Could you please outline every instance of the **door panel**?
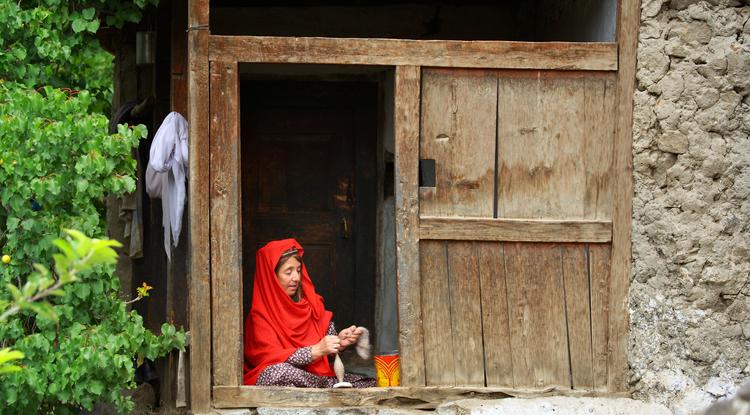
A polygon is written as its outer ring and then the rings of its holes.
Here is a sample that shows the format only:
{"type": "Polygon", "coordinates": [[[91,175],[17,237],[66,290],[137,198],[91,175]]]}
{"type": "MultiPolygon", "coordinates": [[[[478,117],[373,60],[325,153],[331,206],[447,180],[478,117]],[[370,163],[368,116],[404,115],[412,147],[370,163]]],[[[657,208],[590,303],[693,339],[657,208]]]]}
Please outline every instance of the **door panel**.
{"type": "Polygon", "coordinates": [[[543,240],[534,228],[558,221],[608,225],[613,207],[613,151],[615,127],[615,74],[602,72],[426,69],[422,73],[420,157],[435,160],[436,186],[420,188],[419,210],[428,231],[431,220],[450,224],[442,235],[420,234],[421,302],[426,384],[448,386],[477,385],[523,388],[555,388],[607,391],[608,362],[612,362],[611,315],[611,285],[612,244],[593,235],[577,235],[574,240],[558,229],[548,231],[543,240]],[[504,232],[488,233],[521,223],[520,238],[504,232]],[[454,352],[446,359],[444,348],[450,346],[454,352]],[[480,225],[469,231],[471,220],[480,225]]]}

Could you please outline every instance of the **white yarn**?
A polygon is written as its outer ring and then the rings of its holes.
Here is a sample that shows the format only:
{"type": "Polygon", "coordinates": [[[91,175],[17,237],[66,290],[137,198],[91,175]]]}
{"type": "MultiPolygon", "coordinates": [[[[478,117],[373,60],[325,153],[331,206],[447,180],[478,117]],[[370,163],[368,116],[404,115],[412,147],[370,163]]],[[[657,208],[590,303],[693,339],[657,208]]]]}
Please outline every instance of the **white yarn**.
{"type": "Polygon", "coordinates": [[[370,355],[371,347],[369,337],[370,337],[368,328],[362,327],[358,327],[362,332],[357,342],[356,347],[356,351],[359,356],[363,359],[369,359],[370,355]]]}

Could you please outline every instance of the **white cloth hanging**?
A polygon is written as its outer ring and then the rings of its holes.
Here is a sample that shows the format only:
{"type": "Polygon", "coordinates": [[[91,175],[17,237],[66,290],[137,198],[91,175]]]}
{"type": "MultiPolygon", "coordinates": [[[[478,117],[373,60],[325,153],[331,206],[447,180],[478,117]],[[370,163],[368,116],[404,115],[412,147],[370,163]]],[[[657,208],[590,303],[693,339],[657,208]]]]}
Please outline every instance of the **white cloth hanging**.
{"type": "Polygon", "coordinates": [[[174,247],[178,245],[186,196],[185,180],[188,167],[188,127],[187,120],[180,114],[176,112],[170,112],[165,118],[156,133],[150,148],[150,157],[146,173],[146,186],[147,192],[152,199],[161,198],[163,218],[162,222],[164,229],[164,246],[168,259],[171,260],[170,235],[174,247]]]}

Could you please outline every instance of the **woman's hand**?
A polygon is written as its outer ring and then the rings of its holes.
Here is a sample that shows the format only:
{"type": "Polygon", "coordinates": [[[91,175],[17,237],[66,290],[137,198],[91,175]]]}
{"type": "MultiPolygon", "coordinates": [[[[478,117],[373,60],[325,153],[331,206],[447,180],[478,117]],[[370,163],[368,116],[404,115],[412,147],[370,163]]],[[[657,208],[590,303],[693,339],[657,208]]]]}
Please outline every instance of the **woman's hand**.
{"type": "Polygon", "coordinates": [[[340,351],[347,347],[357,342],[362,333],[362,329],[356,327],[353,325],[340,331],[337,337],[341,340],[341,344],[340,351]]]}
{"type": "Polygon", "coordinates": [[[331,354],[337,353],[343,349],[341,346],[341,339],[337,336],[331,335],[327,335],[321,339],[318,343],[312,346],[311,355],[312,353],[313,360],[331,354]]]}

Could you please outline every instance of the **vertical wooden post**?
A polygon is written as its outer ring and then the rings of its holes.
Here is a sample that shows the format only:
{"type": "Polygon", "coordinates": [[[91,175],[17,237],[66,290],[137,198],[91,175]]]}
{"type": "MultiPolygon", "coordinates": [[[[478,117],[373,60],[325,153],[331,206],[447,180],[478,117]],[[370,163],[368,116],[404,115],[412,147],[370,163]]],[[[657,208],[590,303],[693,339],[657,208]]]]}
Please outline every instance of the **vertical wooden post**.
{"type": "Polygon", "coordinates": [[[621,0],[617,35],[619,60],[617,91],[617,114],[615,136],[613,166],[615,184],[613,199],[613,232],[609,308],[609,354],[607,368],[608,392],[618,392],[627,390],[628,367],[627,362],[627,346],[629,327],[628,302],[631,267],[631,238],[633,183],[632,136],[633,99],[635,85],[636,53],[640,19],[640,0],[621,0]]]}
{"type": "Polygon", "coordinates": [[[171,83],[170,106],[172,111],[176,111],[183,115],[187,114],[188,99],[187,94],[187,35],[186,31],[188,10],[185,6],[184,2],[177,1],[173,1],[170,12],[171,18],[171,66],[170,64],[171,83]]]}
{"type": "Polygon", "coordinates": [[[425,386],[425,380],[422,318],[421,309],[421,286],[419,268],[419,215],[418,186],[420,90],[421,68],[417,66],[397,66],[395,72],[395,108],[394,112],[395,136],[395,199],[396,221],[396,250],[398,294],[399,333],[401,368],[401,381],[403,386],[425,386]]]}
{"type": "Polygon", "coordinates": [[[215,386],[235,386],[241,384],[242,366],[242,274],[240,154],[238,69],[236,62],[210,62],[210,109],[210,186],[212,303],[213,353],[213,378],[215,386]]]}
{"type": "Polygon", "coordinates": [[[191,334],[190,357],[190,405],[192,413],[205,413],[210,409],[211,399],[211,363],[210,288],[209,201],[208,195],[209,181],[209,164],[208,39],[209,5],[207,0],[188,0],[188,109],[189,133],[189,198],[188,207],[189,229],[189,323],[191,334]]]}

